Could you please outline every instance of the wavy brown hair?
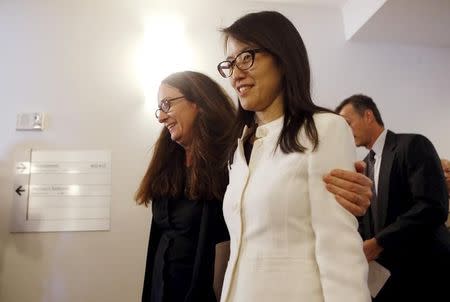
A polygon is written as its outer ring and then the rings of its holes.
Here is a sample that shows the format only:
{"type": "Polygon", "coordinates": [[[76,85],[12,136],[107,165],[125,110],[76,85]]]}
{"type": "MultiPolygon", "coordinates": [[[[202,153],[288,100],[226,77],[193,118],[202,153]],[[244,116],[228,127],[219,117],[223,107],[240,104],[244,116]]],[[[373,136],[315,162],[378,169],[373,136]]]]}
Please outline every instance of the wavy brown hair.
{"type": "Polygon", "coordinates": [[[178,89],[187,100],[196,104],[199,110],[193,125],[192,158],[192,165],[187,169],[185,163],[185,152],[183,147],[171,140],[170,134],[167,128],[163,129],[154,147],[154,152],[148,168],[135,195],[135,199],[138,204],[148,205],[150,201],[156,201],[162,198],[178,198],[184,195],[191,200],[203,199],[208,200],[222,200],[228,182],[227,163],[229,150],[233,139],[231,128],[235,119],[235,108],[230,98],[219,84],[204,74],[191,71],[185,71],[172,74],[163,80],[162,83],[178,89]]]}
{"type": "MultiPolygon", "coordinates": [[[[317,148],[319,141],[317,130],[313,118],[314,113],[332,111],[318,106],[313,103],[311,95],[311,72],[306,48],[299,33],[290,20],[280,13],[275,11],[263,11],[245,15],[237,20],[229,27],[222,29],[225,40],[225,48],[229,37],[254,46],[265,49],[275,60],[281,68],[283,75],[282,81],[284,109],[284,124],[277,144],[284,153],[303,152],[307,149],[298,139],[298,133],[301,127],[305,127],[305,133],[312,143],[313,150],[317,148]]],[[[237,121],[234,125],[234,134],[239,136],[245,124],[249,127],[254,126],[254,112],[245,110],[238,104],[237,121]]]]}

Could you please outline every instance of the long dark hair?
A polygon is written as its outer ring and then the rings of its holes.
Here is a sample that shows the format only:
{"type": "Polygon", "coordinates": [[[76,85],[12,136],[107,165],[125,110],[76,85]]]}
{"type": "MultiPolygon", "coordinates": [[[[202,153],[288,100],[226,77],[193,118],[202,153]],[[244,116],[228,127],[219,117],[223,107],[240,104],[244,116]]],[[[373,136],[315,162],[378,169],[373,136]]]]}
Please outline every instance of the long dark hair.
{"type": "MultiPolygon", "coordinates": [[[[319,143],[318,133],[313,118],[313,114],[319,112],[331,112],[330,110],[317,106],[312,101],[310,89],[311,89],[310,68],[307,52],[301,36],[295,27],[284,15],[274,11],[265,11],[256,13],[250,13],[240,18],[227,28],[221,29],[225,36],[225,44],[230,36],[244,43],[252,44],[264,49],[272,55],[281,68],[283,75],[282,79],[284,102],[284,124],[277,144],[284,153],[303,152],[307,149],[298,139],[298,133],[301,127],[304,126],[306,135],[310,139],[315,150],[319,143]]],[[[245,124],[251,128],[254,124],[254,112],[244,110],[239,102],[238,108],[237,121],[234,126],[234,134],[239,136],[245,124]]]]}
{"type": "Polygon", "coordinates": [[[166,84],[179,90],[187,100],[197,104],[199,110],[193,125],[192,160],[191,166],[187,169],[185,165],[185,152],[183,147],[171,140],[169,131],[164,127],[154,147],[154,153],[146,173],[134,197],[138,204],[148,205],[149,201],[164,198],[176,198],[185,194],[188,199],[222,200],[228,182],[227,163],[229,150],[233,138],[231,130],[235,117],[235,109],[231,100],[224,90],[212,79],[201,73],[190,71],[185,71],[172,74],[163,80],[161,84],[166,84]]]}

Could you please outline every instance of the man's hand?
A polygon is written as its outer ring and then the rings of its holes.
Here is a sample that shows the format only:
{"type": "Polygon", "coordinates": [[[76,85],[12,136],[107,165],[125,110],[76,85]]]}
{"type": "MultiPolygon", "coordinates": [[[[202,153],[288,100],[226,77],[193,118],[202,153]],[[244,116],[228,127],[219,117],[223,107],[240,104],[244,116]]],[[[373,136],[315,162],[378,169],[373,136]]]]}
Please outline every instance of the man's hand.
{"type": "Polygon", "coordinates": [[[363,242],[363,250],[365,255],[368,262],[375,260],[378,258],[383,249],[378,243],[375,237],[370,239],[363,242]]]}
{"type": "Polygon", "coordinates": [[[325,175],[323,179],[326,184],[326,189],[334,195],[336,200],[346,209],[355,216],[363,216],[370,205],[370,201],[372,196],[372,181],[364,175],[365,163],[361,161],[355,163],[355,167],[357,172],[353,172],[340,169],[334,169],[329,174],[325,175]]]}

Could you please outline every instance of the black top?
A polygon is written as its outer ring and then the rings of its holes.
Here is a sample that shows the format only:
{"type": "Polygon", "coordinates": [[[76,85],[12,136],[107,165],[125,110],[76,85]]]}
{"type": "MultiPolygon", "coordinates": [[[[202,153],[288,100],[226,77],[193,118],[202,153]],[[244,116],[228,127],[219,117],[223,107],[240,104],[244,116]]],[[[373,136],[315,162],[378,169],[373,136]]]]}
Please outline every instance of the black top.
{"type": "Polygon", "coordinates": [[[183,198],[179,199],[163,199],[152,202],[152,209],[153,217],[150,234],[142,301],[158,302],[216,301],[213,288],[215,245],[220,242],[230,240],[222,214],[222,203],[218,201],[194,201],[183,198]]]}

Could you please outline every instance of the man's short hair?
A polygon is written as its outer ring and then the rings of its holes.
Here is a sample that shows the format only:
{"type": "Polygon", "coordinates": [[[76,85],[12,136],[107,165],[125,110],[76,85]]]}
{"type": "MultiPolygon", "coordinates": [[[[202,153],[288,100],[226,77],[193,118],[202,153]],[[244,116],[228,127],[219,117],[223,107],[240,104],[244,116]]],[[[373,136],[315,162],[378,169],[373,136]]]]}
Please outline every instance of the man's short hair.
{"type": "Polygon", "coordinates": [[[366,110],[371,110],[378,124],[384,127],[384,124],[382,120],[381,115],[376,105],[372,99],[368,96],[361,94],[355,94],[344,100],[336,107],[335,112],[338,113],[342,110],[343,107],[349,104],[352,105],[356,112],[362,117],[366,110]]]}

